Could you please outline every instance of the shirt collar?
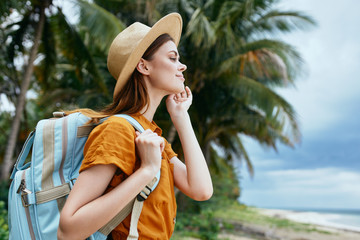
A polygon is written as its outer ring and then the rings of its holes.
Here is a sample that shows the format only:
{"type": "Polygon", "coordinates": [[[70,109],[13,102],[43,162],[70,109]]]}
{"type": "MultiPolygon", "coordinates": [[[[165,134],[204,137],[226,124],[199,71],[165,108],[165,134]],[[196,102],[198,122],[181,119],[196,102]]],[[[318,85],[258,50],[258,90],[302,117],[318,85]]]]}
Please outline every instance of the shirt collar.
{"type": "Polygon", "coordinates": [[[139,122],[145,130],[148,129],[156,133],[160,136],[162,135],[162,131],[161,129],[154,121],[150,122],[147,118],[140,114],[133,114],[135,115],[130,115],[139,122]]]}

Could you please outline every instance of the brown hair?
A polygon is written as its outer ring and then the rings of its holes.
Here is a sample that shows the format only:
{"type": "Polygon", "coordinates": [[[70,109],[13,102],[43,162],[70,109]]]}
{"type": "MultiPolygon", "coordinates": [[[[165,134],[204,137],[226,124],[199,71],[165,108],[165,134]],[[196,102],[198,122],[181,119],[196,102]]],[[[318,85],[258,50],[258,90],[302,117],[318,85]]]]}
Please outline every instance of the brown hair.
{"type": "MultiPolygon", "coordinates": [[[[95,111],[91,109],[78,109],[71,111],[66,111],[66,115],[76,112],[80,112],[85,115],[91,118],[90,123],[99,123],[100,119],[116,114],[122,113],[129,114],[138,114],[144,107],[148,107],[149,103],[149,97],[147,91],[146,86],[143,80],[143,75],[135,68],[134,72],[124,86],[120,91],[114,98],[112,103],[103,109],[99,111],[95,111]]],[[[170,35],[166,34],[162,34],[151,44],[145,52],[142,58],[146,60],[152,60],[155,53],[162,45],[169,41],[174,41],[170,35]]]]}

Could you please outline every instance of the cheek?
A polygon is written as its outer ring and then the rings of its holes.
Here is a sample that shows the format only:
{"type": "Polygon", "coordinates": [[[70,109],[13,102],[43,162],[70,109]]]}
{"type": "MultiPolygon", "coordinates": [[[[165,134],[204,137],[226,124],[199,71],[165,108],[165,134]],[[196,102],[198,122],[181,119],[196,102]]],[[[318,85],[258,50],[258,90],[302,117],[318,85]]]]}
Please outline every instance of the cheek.
{"type": "Polygon", "coordinates": [[[176,68],[175,64],[174,64],[169,61],[163,61],[165,62],[158,67],[162,69],[161,70],[168,73],[169,74],[175,74],[176,72],[176,68]]]}
{"type": "Polygon", "coordinates": [[[163,81],[167,81],[171,80],[168,78],[175,78],[176,72],[176,67],[173,66],[173,64],[166,62],[162,62],[164,63],[160,63],[154,66],[155,68],[154,74],[153,75],[156,79],[160,79],[163,81]]]}
{"type": "Polygon", "coordinates": [[[184,90],[184,86],[183,82],[176,77],[177,71],[177,67],[174,63],[167,61],[159,61],[154,64],[153,67],[150,77],[151,78],[152,86],[156,88],[165,90],[169,93],[178,93],[183,91],[184,90]]]}

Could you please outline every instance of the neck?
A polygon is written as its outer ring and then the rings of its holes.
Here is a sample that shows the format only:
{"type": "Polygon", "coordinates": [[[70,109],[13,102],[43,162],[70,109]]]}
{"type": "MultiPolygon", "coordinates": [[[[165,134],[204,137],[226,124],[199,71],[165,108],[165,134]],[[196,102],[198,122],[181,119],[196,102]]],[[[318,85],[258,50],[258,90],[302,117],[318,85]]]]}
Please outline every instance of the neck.
{"type": "Polygon", "coordinates": [[[163,94],[154,93],[153,91],[148,91],[149,97],[149,102],[148,104],[141,112],[142,115],[151,122],[152,121],[156,111],[161,102],[161,101],[164,96],[163,94]]]}

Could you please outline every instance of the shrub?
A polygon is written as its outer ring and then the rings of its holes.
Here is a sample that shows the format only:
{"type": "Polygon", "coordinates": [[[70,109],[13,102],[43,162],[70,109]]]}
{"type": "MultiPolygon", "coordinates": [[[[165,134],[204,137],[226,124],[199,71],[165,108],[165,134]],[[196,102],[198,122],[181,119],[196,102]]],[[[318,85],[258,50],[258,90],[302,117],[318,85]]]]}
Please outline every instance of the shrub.
{"type": "Polygon", "coordinates": [[[5,207],[5,203],[4,201],[0,201],[0,239],[4,240],[8,240],[9,234],[8,222],[8,218],[7,211],[5,207]]]}

